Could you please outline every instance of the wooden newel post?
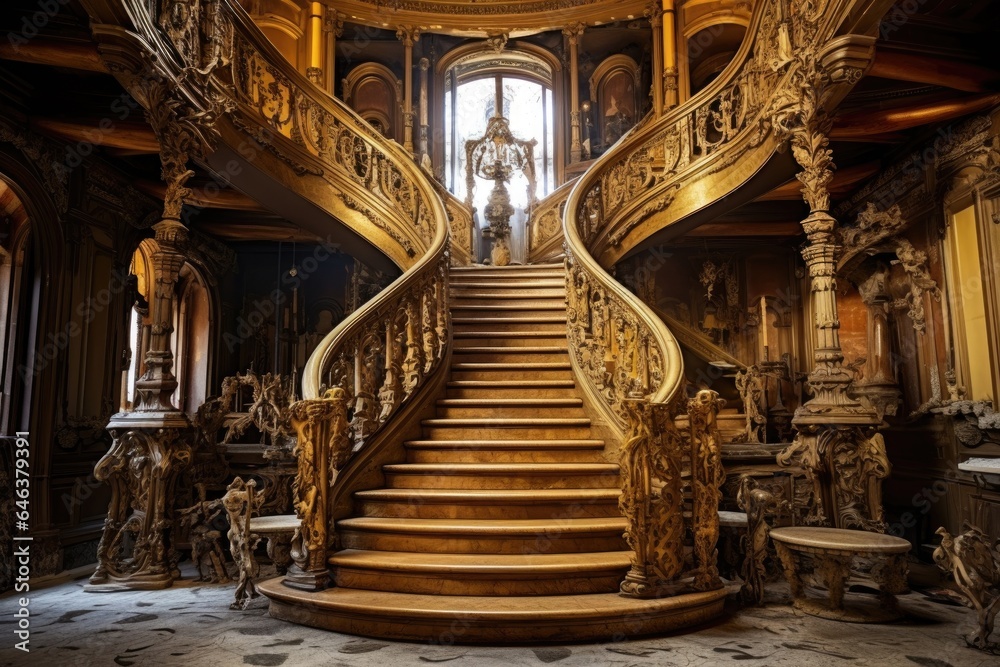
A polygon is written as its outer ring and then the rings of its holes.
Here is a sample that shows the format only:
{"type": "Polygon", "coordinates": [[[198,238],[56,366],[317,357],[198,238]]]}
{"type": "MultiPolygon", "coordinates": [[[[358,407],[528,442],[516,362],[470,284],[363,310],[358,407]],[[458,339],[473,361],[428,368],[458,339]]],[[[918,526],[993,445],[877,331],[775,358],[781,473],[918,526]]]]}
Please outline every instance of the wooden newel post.
{"type": "Polygon", "coordinates": [[[623,596],[641,598],[657,597],[666,593],[664,586],[678,577],[684,567],[681,442],[680,434],[675,427],[669,405],[653,404],[643,398],[624,400],[629,422],[629,432],[621,451],[622,494],[619,503],[627,522],[626,539],[633,552],[631,568],[619,588],[623,596]],[[654,490],[654,478],[662,484],[659,491],[654,490]]]}
{"type": "Polygon", "coordinates": [[[286,585],[305,590],[322,590],[330,584],[327,558],[334,536],[331,524],[331,501],[329,492],[336,474],[349,456],[352,446],[347,418],[347,398],[343,389],[335,388],[326,391],[323,398],[298,401],[291,406],[291,423],[296,432],[297,440],[293,453],[297,457],[298,468],[294,489],[295,511],[301,523],[292,539],[291,554],[294,562],[283,580],[286,585]]]}
{"type": "Polygon", "coordinates": [[[726,404],[715,391],[704,389],[698,392],[695,398],[688,401],[692,472],[691,476],[693,509],[692,516],[693,525],[695,578],[694,587],[700,590],[712,590],[722,586],[718,572],[716,546],[719,534],[719,519],[718,512],[721,495],[720,488],[726,477],[721,462],[721,441],[717,420],[718,412],[726,404]]]}

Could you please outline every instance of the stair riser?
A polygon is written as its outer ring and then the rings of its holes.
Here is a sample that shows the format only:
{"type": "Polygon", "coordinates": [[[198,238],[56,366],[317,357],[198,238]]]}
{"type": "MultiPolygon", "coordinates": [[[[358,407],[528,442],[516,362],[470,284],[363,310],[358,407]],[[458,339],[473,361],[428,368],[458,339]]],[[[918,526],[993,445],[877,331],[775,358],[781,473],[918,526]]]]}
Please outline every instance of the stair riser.
{"type": "Polygon", "coordinates": [[[534,289],[524,288],[510,288],[499,285],[491,288],[477,289],[463,288],[459,286],[452,286],[450,293],[451,299],[464,301],[471,300],[477,302],[481,300],[485,302],[535,300],[549,300],[564,301],[566,294],[565,288],[538,288],[534,289]]]}
{"type": "Polygon", "coordinates": [[[475,406],[438,406],[437,413],[438,418],[453,418],[457,419],[472,418],[535,418],[542,417],[565,418],[582,418],[586,416],[582,406],[554,406],[538,405],[512,406],[498,405],[492,406],[479,405],[475,406]]]}
{"type": "Polygon", "coordinates": [[[454,350],[477,347],[498,347],[515,350],[518,348],[539,346],[559,348],[564,354],[568,352],[568,345],[564,329],[563,331],[552,331],[550,335],[542,336],[519,337],[515,334],[503,334],[478,337],[454,337],[454,350]]]}
{"type": "Polygon", "coordinates": [[[461,297],[469,295],[477,296],[482,295],[502,297],[521,297],[525,296],[533,298],[546,297],[563,297],[566,292],[565,281],[543,280],[538,279],[509,284],[488,281],[452,283],[450,290],[452,295],[461,297]]]}
{"type": "Polygon", "coordinates": [[[616,592],[627,570],[589,577],[585,576],[565,576],[558,572],[544,577],[532,574],[525,579],[504,578],[498,580],[495,575],[476,578],[455,578],[444,573],[404,574],[392,571],[364,570],[342,567],[334,567],[334,580],[337,586],[347,588],[421,594],[501,596],[578,594],[616,592]]]}
{"type": "Polygon", "coordinates": [[[463,283],[506,282],[513,284],[519,284],[529,280],[544,280],[548,281],[559,280],[565,281],[565,273],[562,269],[554,270],[543,269],[528,271],[506,271],[482,269],[474,272],[466,272],[452,268],[449,278],[451,286],[456,286],[463,283]]]}
{"type": "Polygon", "coordinates": [[[503,363],[520,364],[543,363],[569,363],[569,355],[567,350],[547,352],[524,352],[513,348],[509,351],[497,352],[473,352],[458,348],[454,348],[452,359],[453,363],[503,363]]]}
{"type": "MultiPolygon", "coordinates": [[[[565,314],[565,304],[546,308],[532,308],[528,309],[515,307],[509,309],[493,306],[487,306],[471,308],[461,308],[452,303],[450,306],[452,317],[465,318],[481,317],[486,318],[505,318],[514,316],[529,319],[536,317],[546,317],[565,314]]],[[[531,330],[530,325],[527,325],[527,330],[531,330]]],[[[561,328],[565,330],[565,325],[561,328]]],[[[492,325],[488,328],[492,329],[492,325]]]]}
{"type": "Polygon", "coordinates": [[[448,388],[447,393],[447,398],[484,399],[509,398],[574,398],[580,396],[575,388],[549,388],[527,387],[512,387],[508,388],[498,387],[491,388],[485,387],[465,387],[461,388],[448,388]]]}
{"type": "Polygon", "coordinates": [[[509,314],[514,309],[522,316],[534,315],[537,310],[549,309],[548,313],[555,312],[565,312],[565,300],[561,298],[506,298],[498,299],[481,297],[477,298],[464,297],[460,298],[452,298],[450,302],[452,312],[461,311],[463,307],[476,306],[488,309],[506,310],[509,314]]]}
{"type": "Polygon", "coordinates": [[[541,439],[585,439],[591,436],[589,428],[568,426],[539,428],[531,427],[517,428],[495,427],[485,425],[474,427],[444,427],[436,426],[424,427],[425,439],[436,440],[518,440],[541,439]]]}
{"type": "Polygon", "coordinates": [[[465,334],[483,332],[499,332],[512,334],[542,332],[553,335],[558,334],[565,338],[567,326],[563,313],[555,312],[547,315],[539,321],[526,317],[521,317],[511,313],[491,319],[483,317],[474,317],[469,321],[453,321],[453,329],[457,337],[465,334]]]}
{"type": "Polygon", "coordinates": [[[569,536],[562,536],[555,526],[550,533],[524,537],[479,535],[472,537],[454,537],[443,535],[425,535],[380,533],[346,530],[340,532],[342,547],[347,549],[418,552],[504,554],[590,552],[607,551],[619,551],[627,548],[620,534],[576,534],[569,536]]]}
{"type": "Polygon", "coordinates": [[[525,475],[510,474],[505,476],[469,475],[456,474],[452,475],[386,473],[386,483],[389,488],[434,489],[563,489],[586,488],[620,488],[620,477],[616,474],[594,474],[568,475],[560,473],[525,475]]]}
{"type": "Polygon", "coordinates": [[[495,463],[605,463],[602,450],[524,450],[516,451],[494,450],[416,450],[412,449],[408,451],[407,462],[412,463],[480,463],[485,460],[495,463]]]}
{"type": "Polygon", "coordinates": [[[516,504],[494,505],[422,503],[418,497],[411,502],[396,502],[367,500],[358,502],[358,509],[362,515],[372,517],[432,519],[486,519],[505,520],[528,519],[543,519],[569,517],[578,518],[611,518],[621,516],[616,502],[569,501],[557,503],[542,502],[529,504],[516,504]]]}
{"type": "Polygon", "coordinates": [[[514,368],[506,369],[474,370],[451,370],[451,380],[458,381],[470,380],[483,381],[519,381],[542,380],[573,380],[572,369],[560,369],[533,370],[514,368]]]}

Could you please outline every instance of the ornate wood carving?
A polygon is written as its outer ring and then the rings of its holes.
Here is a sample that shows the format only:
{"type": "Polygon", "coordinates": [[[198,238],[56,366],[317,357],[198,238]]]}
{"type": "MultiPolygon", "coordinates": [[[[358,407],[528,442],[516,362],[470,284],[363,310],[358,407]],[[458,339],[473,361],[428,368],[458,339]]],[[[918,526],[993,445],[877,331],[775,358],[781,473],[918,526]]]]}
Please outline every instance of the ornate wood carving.
{"type": "Polygon", "coordinates": [[[994,653],[1000,652],[1000,645],[989,640],[994,627],[995,618],[1000,608],[1000,540],[991,540],[980,528],[966,524],[962,527],[965,532],[953,537],[944,527],[940,528],[935,532],[943,537],[933,554],[934,562],[947,574],[952,574],[955,582],[977,613],[977,628],[964,637],[969,646],[994,653]]]}
{"type": "Polygon", "coordinates": [[[717,545],[719,530],[718,508],[721,500],[721,486],[726,479],[721,461],[721,441],[717,421],[718,412],[725,404],[715,391],[702,390],[687,404],[690,428],[691,450],[691,477],[693,510],[692,527],[694,538],[694,558],[695,570],[694,587],[699,590],[708,590],[721,587],[717,566],[717,545]]]}
{"type": "Polygon", "coordinates": [[[252,479],[244,482],[239,476],[228,486],[227,492],[222,499],[222,505],[228,515],[230,527],[227,536],[230,543],[230,550],[236,565],[238,578],[234,601],[230,606],[231,609],[246,609],[251,599],[259,596],[254,581],[259,572],[259,565],[253,555],[260,538],[250,532],[250,520],[254,512],[258,511],[263,497],[255,493],[256,482],[252,479]]]}

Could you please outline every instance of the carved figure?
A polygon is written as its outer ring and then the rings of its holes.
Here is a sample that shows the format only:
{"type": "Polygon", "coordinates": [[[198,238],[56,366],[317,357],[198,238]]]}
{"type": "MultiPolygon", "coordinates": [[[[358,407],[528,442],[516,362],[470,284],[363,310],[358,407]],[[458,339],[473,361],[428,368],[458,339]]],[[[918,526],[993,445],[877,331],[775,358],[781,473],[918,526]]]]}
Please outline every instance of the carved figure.
{"type": "Polygon", "coordinates": [[[953,537],[943,526],[935,532],[943,537],[940,546],[935,549],[933,556],[935,563],[947,574],[952,574],[955,582],[967,599],[969,605],[977,611],[977,628],[965,637],[969,646],[994,653],[1000,652],[1000,645],[989,640],[1000,605],[1000,540],[991,540],[980,528],[964,523],[963,528],[965,532],[953,537]]]}
{"type": "Polygon", "coordinates": [[[188,525],[190,532],[190,540],[192,547],[191,559],[195,564],[199,575],[197,580],[212,583],[228,583],[230,579],[225,564],[225,557],[220,543],[221,533],[212,526],[213,522],[224,510],[222,499],[206,501],[205,484],[198,484],[199,501],[191,507],[180,511],[179,515],[182,525],[188,525]]]}
{"type": "Polygon", "coordinates": [[[222,497],[222,505],[229,517],[230,527],[227,536],[230,542],[230,550],[237,568],[238,580],[233,603],[229,605],[231,609],[246,609],[251,599],[260,596],[253,581],[259,573],[259,565],[253,555],[259,541],[258,537],[250,532],[249,523],[253,513],[259,509],[263,497],[255,493],[256,482],[251,479],[245,483],[240,477],[236,477],[227,489],[227,493],[222,497]]]}

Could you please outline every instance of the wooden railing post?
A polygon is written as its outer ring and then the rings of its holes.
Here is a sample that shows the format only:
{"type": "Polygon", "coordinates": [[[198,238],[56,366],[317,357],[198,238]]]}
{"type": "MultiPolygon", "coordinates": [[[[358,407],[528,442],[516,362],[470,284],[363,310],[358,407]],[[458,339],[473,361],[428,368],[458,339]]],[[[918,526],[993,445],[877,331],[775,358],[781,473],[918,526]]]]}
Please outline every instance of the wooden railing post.
{"type": "Polygon", "coordinates": [[[724,482],[725,476],[721,461],[721,441],[717,420],[718,412],[726,404],[715,391],[704,389],[698,392],[695,398],[688,401],[688,408],[691,450],[692,520],[693,525],[695,577],[694,587],[700,590],[718,589],[722,584],[718,574],[716,545],[719,533],[719,520],[718,511],[721,498],[720,486],[724,482]]]}
{"type": "Polygon", "coordinates": [[[327,567],[327,553],[333,542],[334,535],[331,524],[329,491],[334,477],[350,455],[352,447],[347,419],[346,394],[341,388],[326,390],[323,398],[298,401],[291,406],[291,421],[298,437],[293,454],[297,457],[298,471],[294,487],[295,509],[301,524],[293,536],[291,553],[294,563],[283,580],[286,585],[307,590],[320,590],[329,586],[329,573],[327,567]]]}
{"type": "Polygon", "coordinates": [[[622,493],[619,504],[628,524],[625,537],[633,551],[632,566],[620,588],[621,595],[640,598],[656,597],[663,594],[663,586],[678,577],[684,567],[681,440],[669,404],[654,404],[643,397],[624,401],[628,415],[629,431],[621,452],[622,493]],[[661,480],[662,486],[657,493],[653,487],[653,479],[661,480]]]}

